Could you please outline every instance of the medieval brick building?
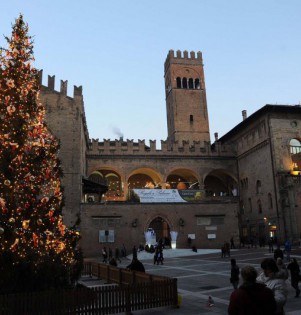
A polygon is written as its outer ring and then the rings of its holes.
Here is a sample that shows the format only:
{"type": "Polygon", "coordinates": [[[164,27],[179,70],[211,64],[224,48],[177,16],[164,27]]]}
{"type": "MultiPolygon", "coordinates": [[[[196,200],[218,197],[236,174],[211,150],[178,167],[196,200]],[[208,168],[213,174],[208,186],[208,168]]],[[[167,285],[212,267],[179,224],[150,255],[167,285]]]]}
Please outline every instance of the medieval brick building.
{"type": "Polygon", "coordinates": [[[54,77],[48,77],[48,86],[42,86],[42,100],[46,107],[48,126],[61,141],[60,155],[64,172],[65,203],[64,214],[66,223],[72,225],[80,214],[81,223],[82,245],[85,255],[97,255],[103,246],[114,248],[124,245],[130,248],[134,245],[156,242],[161,239],[168,243],[175,241],[177,247],[188,247],[188,237],[197,248],[218,248],[232,237],[237,244],[240,240],[264,243],[272,236],[281,241],[288,238],[295,242],[299,240],[301,229],[300,196],[301,108],[296,106],[266,105],[248,118],[243,111],[243,121],[219,139],[216,133],[213,144],[210,139],[204,71],[201,53],[170,51],[164,65],[168,138],[161,141],[161,149],[157,148],[156,141],[108,140],[101,141],[89,138],[86,121],[81,87],[74,87],[74,97],[67,96],[67,81],[61,81],[61,92],[54,91],[54,77]]]}

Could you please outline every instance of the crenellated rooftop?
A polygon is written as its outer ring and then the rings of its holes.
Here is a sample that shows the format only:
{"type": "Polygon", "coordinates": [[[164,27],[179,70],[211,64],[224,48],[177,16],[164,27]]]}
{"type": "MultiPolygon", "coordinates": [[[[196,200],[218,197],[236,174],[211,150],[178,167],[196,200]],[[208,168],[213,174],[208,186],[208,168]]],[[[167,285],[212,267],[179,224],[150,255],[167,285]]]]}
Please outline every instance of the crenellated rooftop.
{"type": "MultiPolygon", "coordinates": [[[[55,88],[55,78],[54,74],[53,76],[48,75],[48,82],[47,86],[45,86],[48,90],[57,92],[65,96],[67,96],[68,88],[68,80],[62,81],[64,80],[59,81],[61,82],[60,87],[60,91],[56,91],[55,88]]],[[[73,94],[73,98],[77,96],[81,96],[82,98],[82,86],[75,86],[74,84],[73,94]]],[[[43,70],[40,70],[39,73],[39,82],[42,86],[43,76],[43,70]]]]}
{"type": "Polygon", "coordinates": [[[74,85],[73,93],[73,97],[71,97],[67,95],[68,89],[68,80],[61,80],[60,89],[60,91],[56,91],[55,88],[55,78],[54,74],[53,76],[48,75],[48,82],[47,86],[46,86],[42,84],[43,80],[43,69],[39,70],[39,82],[41,86],[43,92],[47,91],[47,94],[52,93],[54,93],[58,95],[64,96],[70,100],[70,101],[75,103],[80,104],[81,110],[82,123],[83,123],[85,137],[87,142],[89,141],[89,136],[87,124],[84,107],[82,91],[82,86],[76,86],[74,85]]]}
{"type": "Polygon", "coordinates": [[[212,145],[208,142],[193,141],[193,142],[184,141],[181,143],[176,142],[172,143],[161,139],[161,149],[157,148],[156,144],[156,140],[150,140],[148,146],[145,142],[145,140],[140,140],[136,141],[127,139],[125,142],[123,139],[116,140],[104,139],[104,141],[100,141],[97,139],[92,139],[89,144],[88,156],[97,156],[102,157],[110,155],[128,155],[161,156],[168,155],[181,156],[185,155],[194,156],[232,156],[235,154],[233,146],[226,145],[222,145],[218,142],[216,142],[212,145]]]}

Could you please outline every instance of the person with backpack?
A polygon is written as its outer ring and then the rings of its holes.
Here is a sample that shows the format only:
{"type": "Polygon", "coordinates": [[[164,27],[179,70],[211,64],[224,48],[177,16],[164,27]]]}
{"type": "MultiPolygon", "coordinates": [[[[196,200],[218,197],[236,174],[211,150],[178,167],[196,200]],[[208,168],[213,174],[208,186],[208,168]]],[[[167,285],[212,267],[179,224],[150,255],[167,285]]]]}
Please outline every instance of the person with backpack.
{"type": "Polygon", "coordinates": [[[102,252],[103,261],[101,262],[106,263],[107,263],[108,254],[107,251],[106,247],[103,247],[102,252]]]}

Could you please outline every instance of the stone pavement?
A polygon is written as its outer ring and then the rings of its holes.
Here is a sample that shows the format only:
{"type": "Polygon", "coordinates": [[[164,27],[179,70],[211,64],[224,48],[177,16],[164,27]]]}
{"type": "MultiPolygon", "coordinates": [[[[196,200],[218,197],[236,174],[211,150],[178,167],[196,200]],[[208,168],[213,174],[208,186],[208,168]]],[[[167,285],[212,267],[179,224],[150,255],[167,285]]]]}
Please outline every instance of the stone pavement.
{"type": "MultiPolygon", "coordinates": [[[[227,309],[229,302],[229,298],[233,288],[229,281],[230,275],[230,258],[221,258],[219,252],[204,254],[197,254],[189,256],[179,257],[165,257],[164,265],[154,265],[152,259],[138,257],[143,263],[147,273],[171,277],[178,279],[178,292],[182,300],[179,308],[162,308],[146,310],[133,311],[133,315],[157,315],[161,314],[180,315],[215,315],[220,314],[227,315],[227,309]],[[214,299],[214,305],[210,307],[207,304],[209,295],[214,299]]],[[[260,271],[260,262],[264,258],[273,256],[266,248],[231,250],[231,258],[235,258],[239,267],[241,268],[246,265],[251,265],[260,271]]],[[[301,298],[294,298],[295,292],[288,279],[288,299],[285,308],[286,315],[301,315],[301,298]]],[[[291,257],[296,257],[301,264],[301,249],[292,251],[291,257]]],[[[130,259],[123,259],[118,267],[125,267],[130,263],[130,259]]]]}

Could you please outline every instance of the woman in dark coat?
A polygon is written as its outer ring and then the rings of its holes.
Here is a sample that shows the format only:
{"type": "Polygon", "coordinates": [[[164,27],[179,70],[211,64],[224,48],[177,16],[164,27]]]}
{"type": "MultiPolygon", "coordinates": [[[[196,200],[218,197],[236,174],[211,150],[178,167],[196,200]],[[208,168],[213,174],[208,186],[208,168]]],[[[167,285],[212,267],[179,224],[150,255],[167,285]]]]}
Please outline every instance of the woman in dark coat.
{"type": "Polygon", "coordinates": [[[230,299],[230,303],[228,307],[228,315],[275,315],[277,306],[272,290],[268,288],[263,284],[256,282],[257,272],[254,267],[250,266],[244,266],[241,271],[241,275],[243,283],[239,288],[232,293],[230,299]]]}
{"type": "Polygon", "coordinates": [[[300,280],[300,268],[298,263],[296,259],[297,258],[293,258],[291,262],[288,264],[287,269],[290,270],[291,278],[291,283],[292,287],[296,290],[296,294],[295,296],[296,298],[299,297],[300,293],[300,288],[299,290],[298,284],[300,280]]]}

